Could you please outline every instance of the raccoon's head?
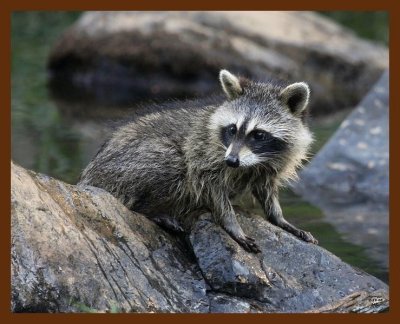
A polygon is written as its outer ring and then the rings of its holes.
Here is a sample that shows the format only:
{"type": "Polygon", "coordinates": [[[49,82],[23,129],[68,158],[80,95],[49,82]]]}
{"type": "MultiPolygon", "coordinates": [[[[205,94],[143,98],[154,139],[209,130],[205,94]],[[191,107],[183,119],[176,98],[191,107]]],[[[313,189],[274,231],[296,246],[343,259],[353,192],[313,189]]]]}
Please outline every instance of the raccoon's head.
{"type": "Polygon", "coordinates": [[[222,70],[219,76],[222,87],[228,99],[211,115],[210,129],[213,134],[213,138],[224,150],[222,158],[228,166],[233,168],[242,167],[247,168],[262,164],[267,165],[278,172],[288,172],[287,177],[291,177],[296,168],[305,157],[308,148],[312,141],[312,137],[305,123],[304,118],[309,98],[310,91],[308,85],[303,82],[294,83],[287,86],[275,85],[271,83],[257,83],[244,79],[239,79],[228,71],[222,70]]]}

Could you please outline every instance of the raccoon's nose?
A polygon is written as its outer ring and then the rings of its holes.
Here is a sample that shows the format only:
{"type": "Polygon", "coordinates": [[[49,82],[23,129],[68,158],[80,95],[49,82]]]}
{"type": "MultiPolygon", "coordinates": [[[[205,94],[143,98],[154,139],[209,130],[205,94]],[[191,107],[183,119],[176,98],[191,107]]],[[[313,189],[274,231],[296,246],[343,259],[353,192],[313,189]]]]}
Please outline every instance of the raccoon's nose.
{"type": "Polygon", "coordinates": [[[229,156],[226,157],[225,161],[228,166],[231,167],[235,168],[239,166],[240,162],[239,164],[239,158],[234,156],[229,155],[229,156]]]}

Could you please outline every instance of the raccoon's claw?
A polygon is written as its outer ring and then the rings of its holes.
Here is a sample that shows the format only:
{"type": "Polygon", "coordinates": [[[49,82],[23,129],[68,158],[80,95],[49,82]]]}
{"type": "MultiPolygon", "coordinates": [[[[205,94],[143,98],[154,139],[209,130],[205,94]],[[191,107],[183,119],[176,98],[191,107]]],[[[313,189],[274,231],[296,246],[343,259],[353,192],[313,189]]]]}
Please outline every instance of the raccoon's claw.
{"type": "Polygon", "coordinates": [[[236,240],[246,251],[254,253],[257,253],[261,252],[261,251],[253,238],[246,236],[243,238],[237,238],[236,240]]]}
{"type": "Polygon", "coordinates": [[[298,236],[303,240],[310,243],[317,244],[318,244],[318,240],[315,239],[310,232],[308,232],[300,230],[298,236]]]}

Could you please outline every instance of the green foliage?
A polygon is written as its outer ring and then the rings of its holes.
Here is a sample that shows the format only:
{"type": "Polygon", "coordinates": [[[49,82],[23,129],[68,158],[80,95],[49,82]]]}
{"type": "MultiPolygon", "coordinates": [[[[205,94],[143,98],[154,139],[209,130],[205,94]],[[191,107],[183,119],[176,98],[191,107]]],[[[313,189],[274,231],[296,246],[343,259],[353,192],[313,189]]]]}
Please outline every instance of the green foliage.
{"type": "Polygon", "coordinates": [[[72,305],[77,309],[78,312],[87,313],[98,313],[99,311],[84,304],[79,302],[77,302],[72,305]]]}
{"type": "Polygon", "coordinates": [[[358,36],[376,41],[389,45],[389,17],[388,12],[384,11],[320,11],[319,13],[326,16],[347,27],[353,30],[358,36]]]}

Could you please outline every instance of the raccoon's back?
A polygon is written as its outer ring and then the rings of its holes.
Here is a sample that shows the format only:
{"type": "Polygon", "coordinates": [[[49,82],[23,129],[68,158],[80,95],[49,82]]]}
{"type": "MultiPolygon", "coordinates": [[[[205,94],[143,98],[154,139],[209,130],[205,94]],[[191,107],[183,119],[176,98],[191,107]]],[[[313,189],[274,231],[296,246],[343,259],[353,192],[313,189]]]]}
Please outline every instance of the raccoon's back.
{"type": "Polygon", "coordinates": [[[113,135],[102,147],[83,172],[79,183],[104,188],[125,203],[129,208],[140,203],[157,203],[164,204],[173,197],[178,188],[182,189],[187,172],[187,167],[185,157],[185,142],[188,136],[192,132],[194,125],[205,122],[212,108],[200,107],[193,109],[183,107],[164,111],[153,111],[141,116],[119,128],[113,135]]]}

